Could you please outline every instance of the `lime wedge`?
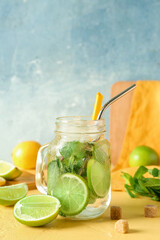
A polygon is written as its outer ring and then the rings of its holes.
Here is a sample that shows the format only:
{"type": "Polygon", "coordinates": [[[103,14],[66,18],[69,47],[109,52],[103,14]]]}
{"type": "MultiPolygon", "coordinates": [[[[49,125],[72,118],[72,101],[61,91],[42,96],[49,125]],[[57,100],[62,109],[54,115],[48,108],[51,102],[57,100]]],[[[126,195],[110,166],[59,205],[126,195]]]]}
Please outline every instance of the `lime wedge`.
{"type": "Polygon", "coordinates": [[[2,177],[6,179],[7,180],[12,180],[20,176],[22,173],[19,169],[12,164],[2,160],[0,160],[0,177],[2,177]]]}
{"type": "Polygon", "coordinates": [[[90,189],[95,194],[99,197],[101,198],[105,197],[109,189],[110,185],[110,168],[105,167],[104,165],[93,159],[90,159],[87,165],[87,173],[88,185],[90,189]]]}
{"type": "Polygon", "coordinates": [[[25,197],[28,191],[28,188],[26,184],[22,183],[20,184],[19,184],[8,186],[0,187],[0,204],[3,205],[7,206],[14,205],[16,202],[25,197]]]}
{"type": "Polygon", "coordinates": [[[5,185],[6,181],[4,178],[0,177],[0,186],[1,186],[5,185]]]}
{"type": "Polygon", "coordinates": [[[17,220],[23,224],[30,226],[41,226],[46,224],[50,222],[56,218],[59,212],[60,207],[60,203],[59,200],[54,197],[47,195],[30,195],[18,201],[14,207],[14,216],[17,220]]]}
{"type": "Polygon", "coordinates": [[[52,195],[58,198],[61,203],[61,210],[62,214],[70,216],[73,215],[75,215],[81,212],[86,206],[88,202],[88,198],[89,194],[87,185],[84,179],[80,176],[75,174],[67,173],[62,175],[59,181],[54,190],[55,191],[51,191],[51,195],[52,195]]]}

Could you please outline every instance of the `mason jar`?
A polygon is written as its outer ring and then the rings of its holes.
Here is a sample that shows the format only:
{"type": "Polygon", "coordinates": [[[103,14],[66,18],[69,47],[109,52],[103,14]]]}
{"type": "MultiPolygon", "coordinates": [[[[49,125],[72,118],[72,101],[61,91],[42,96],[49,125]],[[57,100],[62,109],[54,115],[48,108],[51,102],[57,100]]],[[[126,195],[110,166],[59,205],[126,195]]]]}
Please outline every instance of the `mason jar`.
{"type": "Polygon", "coordinates": [[[60,215],[71,219],[86,220],[95,218],[103,214],[110,204],[111,195],[110,182],[110,143],[105,137],[105,123],[104,119],[98,120],[91,120],[91,117],[79,117],[74,116],[72,117],[60,117],[56,119],[56,123],[55,138],[48,144],[41,147],[38,153],[36,169],[36,185],[38,190],[42,193],[51,195],[58,198],[61,204],[60,215]]]}

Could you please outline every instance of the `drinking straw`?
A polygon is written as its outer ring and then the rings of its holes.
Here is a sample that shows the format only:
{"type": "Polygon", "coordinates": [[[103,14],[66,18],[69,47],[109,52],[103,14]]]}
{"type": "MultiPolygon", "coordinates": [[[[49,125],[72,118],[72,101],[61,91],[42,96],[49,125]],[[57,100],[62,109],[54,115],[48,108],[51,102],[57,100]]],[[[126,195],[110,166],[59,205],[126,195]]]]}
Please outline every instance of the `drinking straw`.
{"type": "Polygon", "coordinates": [[[94,102],[94,107],[92,115],[92,120],[97,120],[98,115],[101,109],[102,104],[103,96],[99,91],[96,95],[95,104],[94,102]]]}

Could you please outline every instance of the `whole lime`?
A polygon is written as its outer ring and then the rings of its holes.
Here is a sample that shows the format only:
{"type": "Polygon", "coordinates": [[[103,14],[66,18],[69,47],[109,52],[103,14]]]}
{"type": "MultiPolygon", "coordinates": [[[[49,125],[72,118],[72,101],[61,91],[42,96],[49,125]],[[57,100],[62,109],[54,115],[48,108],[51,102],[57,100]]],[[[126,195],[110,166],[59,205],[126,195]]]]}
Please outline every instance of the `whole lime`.
{"type": "Polygon", "coordinates": [[[159,164],[159,158],[157,153],[151,148],[147,146],[137,146],[131,153],[129,157],[129,163],[130,167],[138,166],[157,165],[159,164]]]}

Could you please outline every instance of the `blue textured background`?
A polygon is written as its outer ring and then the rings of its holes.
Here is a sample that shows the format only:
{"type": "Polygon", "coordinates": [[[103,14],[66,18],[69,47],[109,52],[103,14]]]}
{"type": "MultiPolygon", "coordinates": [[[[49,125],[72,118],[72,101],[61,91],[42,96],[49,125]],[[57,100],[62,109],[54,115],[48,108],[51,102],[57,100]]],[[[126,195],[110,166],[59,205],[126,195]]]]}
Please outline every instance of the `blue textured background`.
{"type": "Polygon", "coordinates": [[[111,85],[116,81],[123,80],[153,79],[160,80],[160,0],[123,0],[119,1],[113,0],[13,0],[1,0],[0,3],[0,150],[0,158],[11,161],[11,152],[13,147],[18,143],[25,140],[36,140],[43,144],[52,139],[55,119],[57,116],[70,115],[91,115],[95,97],[97,91],[99,91],[104,95],[104,99],[109,99],[111,85]]]}

